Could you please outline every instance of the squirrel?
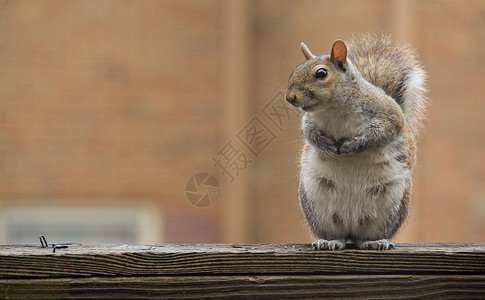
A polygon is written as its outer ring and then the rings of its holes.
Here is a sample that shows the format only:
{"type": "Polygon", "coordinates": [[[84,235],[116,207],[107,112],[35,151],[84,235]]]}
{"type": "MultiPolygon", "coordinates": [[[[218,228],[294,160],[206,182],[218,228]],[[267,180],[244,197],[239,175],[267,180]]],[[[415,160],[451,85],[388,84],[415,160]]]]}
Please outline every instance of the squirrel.
{"type": "Polygon", "coordinates": [[[305,140],[300,162],[301,167],[298,194],[300,205],[310,230],[317,239],[312,246],[319,250],[340,250],[345,248],[348,241],[354,242],[358,249],[381,250],[393,249],[394,245],[390,240],[406,219],[410,210],[417,148],[416,141],[419,135],[427,101],[425,94],[426,73],[417,59],[415,52],[408,47],[393,47],[389,36],[378,37],[369,35],[362,35],[346,43],[342,40],[335,40],[329,55],[316,56],[301,42],[301,49],[306,59],[304,63],[294,69],[289,79],[286,99],[289,103],[305,112],[302,121],[302,132],[305,140]]]}

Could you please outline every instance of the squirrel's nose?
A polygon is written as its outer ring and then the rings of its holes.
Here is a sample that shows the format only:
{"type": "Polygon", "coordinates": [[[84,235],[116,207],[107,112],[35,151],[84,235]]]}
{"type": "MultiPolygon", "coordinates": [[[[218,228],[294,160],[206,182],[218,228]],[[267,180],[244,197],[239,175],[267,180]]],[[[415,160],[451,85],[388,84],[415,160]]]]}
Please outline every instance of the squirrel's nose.
{"type": "Polygon", "coordinates": [[[295,93],[293,92],[288,92],[286,95],[286,102],[287,100],[290,104],[294,105],[296,103],[297,99],[297,97],[295,93]]]}

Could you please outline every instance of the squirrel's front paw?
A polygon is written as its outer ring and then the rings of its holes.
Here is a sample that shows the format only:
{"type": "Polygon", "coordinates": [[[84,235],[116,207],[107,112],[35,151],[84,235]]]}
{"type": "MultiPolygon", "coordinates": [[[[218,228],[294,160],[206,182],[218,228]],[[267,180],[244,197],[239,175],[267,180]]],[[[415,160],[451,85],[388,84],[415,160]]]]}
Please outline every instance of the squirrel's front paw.
{"type": "Polygon", "coordinates": [[[345,248],[346,244],[346,242],[342,240],[330,240],[320,239],[316,241],[311,245],[317,250],[341,250],[345,248]]]}
{"type": "Polygon", "coordinates": [[[394,244],[388,240],[386,239],[380,239],[382,240],[369,241],[358,243],[357,242],[357,246],[359,249],[366,250],[389,250],[394,249],[394,244]]]}
{"type": "Polygon", "coordinates": [[[339,150],[338,146],[333,143],[329,143],[325,145],[326,146],[321,148],[321,149],[328,154],[332,156],[338,156],[339,154],[339,150]]]}
{"type": "Polygon", "coordinates": [[[359,147],[360,143],[361,137],[354,137],[353,139],[349,140],[344,140],[341,144],[338,150],[338,154],[341,155],[349,155],[358,152],[359,147]]]}
{"type": "Polygon", "coordinates": [[[320,133],[317,139],[316,140],[316,144],[317,148],[332,156],[337,156],[339,151],[338,146],[335,141],[335,140],[320,133]]]}

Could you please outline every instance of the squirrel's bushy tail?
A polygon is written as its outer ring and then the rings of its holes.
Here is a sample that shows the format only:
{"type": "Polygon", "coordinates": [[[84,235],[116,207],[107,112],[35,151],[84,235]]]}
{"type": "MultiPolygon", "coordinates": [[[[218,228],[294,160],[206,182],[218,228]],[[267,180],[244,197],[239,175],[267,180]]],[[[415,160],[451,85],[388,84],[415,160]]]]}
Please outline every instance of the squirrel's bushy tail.
{"type": "Polygon", "coordinates": [[[425,90],[426,74],[420,63],[417,61],[415,52],[407,46],[399,47],[392,47],[390,36],[386,35],[380,37],[369,35],[362,35],[352,39],[348,44],[349,52],[349,57],[352,62],[362,74],[365,79],[371,83],[381,88],[399,104],[403,111],[407,121],[409,128],[414,137],[418,136],[422,126],[421,125],[426,107],[427,99],[425,96],[425,90]]]}

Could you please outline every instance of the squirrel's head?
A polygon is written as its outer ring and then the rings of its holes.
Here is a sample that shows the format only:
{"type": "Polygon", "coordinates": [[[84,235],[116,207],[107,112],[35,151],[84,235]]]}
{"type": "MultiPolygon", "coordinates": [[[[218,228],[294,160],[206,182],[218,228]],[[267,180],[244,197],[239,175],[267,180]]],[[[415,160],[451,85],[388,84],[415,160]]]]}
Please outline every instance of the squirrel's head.
{"type": "Polygon", "coordinates": [[[341,40],[336,40],[333,44],[330,55],[314,56],[305,44],[301,42],[301,49],[304,55],[307,60],[295,69],[290,76],[286,96],[286,100],[295,107],[298,107],[307,112],[311,112],[324,109],[327,104],[331,104],[336,87],[345,84],[345,74],[348,69],[349,65],[347,58],[347,45],[341,40]]]}

